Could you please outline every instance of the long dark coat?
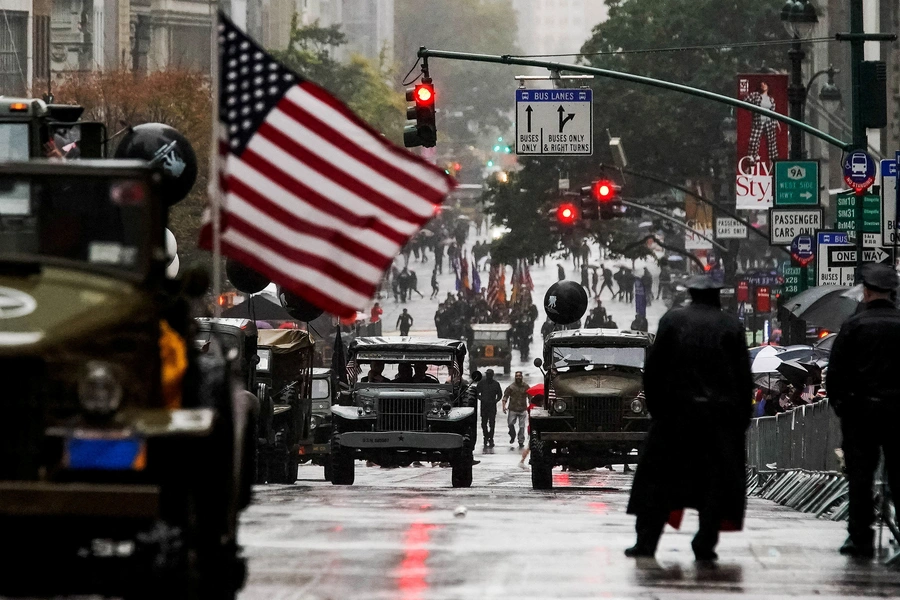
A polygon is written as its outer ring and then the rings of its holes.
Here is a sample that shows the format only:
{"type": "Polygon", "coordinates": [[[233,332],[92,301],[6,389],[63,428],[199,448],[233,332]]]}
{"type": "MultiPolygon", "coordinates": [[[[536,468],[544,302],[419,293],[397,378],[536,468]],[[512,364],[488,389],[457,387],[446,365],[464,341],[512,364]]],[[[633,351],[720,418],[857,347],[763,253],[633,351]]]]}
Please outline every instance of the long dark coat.
{"type": "Polygon", "coordinates": [[[745,506],[745,433],[750,421],[752,409],[752,376],[743,327],[737,319],[724,313],[716,306],[695,303],[687,307],[670,311],[661,319],[656,340],[649,353],[644,372],[644,390],[652,420],[646,444],[635,477],[627,513],[666,512],[688,508],[713,511],[728,529],[742,528],[745,506]]]}

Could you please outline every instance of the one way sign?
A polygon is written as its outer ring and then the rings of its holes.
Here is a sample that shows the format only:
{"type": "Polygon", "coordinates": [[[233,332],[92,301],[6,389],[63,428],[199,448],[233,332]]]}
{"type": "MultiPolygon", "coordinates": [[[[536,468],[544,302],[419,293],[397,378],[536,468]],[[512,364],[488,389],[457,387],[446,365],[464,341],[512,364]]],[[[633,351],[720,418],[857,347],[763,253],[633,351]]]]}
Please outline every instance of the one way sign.
{"type": "MultiPolygon", "coordinates": [[[[828,267],[854,267],[856,264],[856,250],[837,247],[832,247],[828,249],[828,267]]],[[[863,254],[863,263],[874,263],[889,262],[891,255],[889,251],[883,248],[875,248],[871,249],[864,249],[863,254]]]]}

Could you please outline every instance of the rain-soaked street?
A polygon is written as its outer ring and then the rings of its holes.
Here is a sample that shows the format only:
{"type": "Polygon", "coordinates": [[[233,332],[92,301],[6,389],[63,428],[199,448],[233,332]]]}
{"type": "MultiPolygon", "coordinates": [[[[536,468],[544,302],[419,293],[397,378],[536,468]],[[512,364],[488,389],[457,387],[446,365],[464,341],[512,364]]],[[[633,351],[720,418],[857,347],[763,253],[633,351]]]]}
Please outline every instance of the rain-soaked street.
{"type": "MultiPolygon", "coordinates": [[[[519,453],[501,442],[493,454],[475,455],[483,462],[475,467],[472,489],[451,489],[449,469],[432,466],[386,469],[358,464],[355,486],[336,487],[322,480],[322,468],[303,466],[296,485],[257,487],[255,504],[245,513],[241,535],[251,570],[242,600],[459,599],[640,598],[719,598],[723,596],[826,598],[865,596],[897,597],[900,593],[900,573],[876,563],[856,563],[836,553],[844,538],[844,524],[818,519],[764,500],[750,498],[745,532],[723,534],[716,567],[702,567],[695,564],[689,542],[696,528],[696,515],[689,513],[679,533],[667,527],[655,561],[627,559],[621,552],[633,542],[633,518],[624,513],[632,475],[621,471],[555,472],[553,491],[532,491],[529,472],[518,467],[519,453]]],[[[504,442],[505,427],[498,427],[497,440],[504,442]]]]}

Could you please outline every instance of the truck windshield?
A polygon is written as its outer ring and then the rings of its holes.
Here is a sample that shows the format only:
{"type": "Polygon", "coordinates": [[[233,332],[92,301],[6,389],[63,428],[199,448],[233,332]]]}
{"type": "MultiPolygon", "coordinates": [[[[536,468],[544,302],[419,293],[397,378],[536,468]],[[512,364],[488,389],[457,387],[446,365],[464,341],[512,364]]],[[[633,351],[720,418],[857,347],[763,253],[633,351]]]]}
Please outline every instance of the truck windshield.
{"type": "Polygon", "coordinates": [[[28,160],[29,156],[28,131],[28,123],[0,123],[0,162],[28,160]]]}
{"type": "Polygon", "coordinates": [[[641,347],[553,347],[553,364],[558,368],[573,366],[600,365],[612,365],[639,368],[643,368],[645,357],[645,349],[641,347]]]}
{"type": "Polygon", "coordinates": [[[143,180],[89,176],[83,177],[0,175],[0,259],[7,261],[54,262],[76,263],[94,270],[113,272],[131,279],[140,278],[147,272],[150,258],[152,213],[149,189],[143,180]]]}

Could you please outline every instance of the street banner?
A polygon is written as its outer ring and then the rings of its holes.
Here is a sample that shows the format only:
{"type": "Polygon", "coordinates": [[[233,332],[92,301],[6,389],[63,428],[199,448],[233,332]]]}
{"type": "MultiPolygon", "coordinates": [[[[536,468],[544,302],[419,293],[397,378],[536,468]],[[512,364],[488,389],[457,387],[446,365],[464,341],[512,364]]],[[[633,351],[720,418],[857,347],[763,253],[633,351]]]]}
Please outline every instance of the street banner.
{"type": "MultiPolygon", "coordinates": [[[[788,129],[786,125],[763,115],[755,114],[739,108],[736,115],[737,139],[736,208],[740,210],[764,210],[773,207],[773,187],[774,161],[786,158],[788,147],[788,129]]],[[[784,74],[742,74],[738,75],[738,99],[786,115],[788,108],[788,76],[784,74]]]]}
{"type": "Polygon", "coordinates": [[[685,230],[685,250],[709,250],[713,248],[712,242],[694,233],[690,230],[696,230],[708,238],[713,238],[714,234],[714,229],[713,210],[711,206],[701,202],[692,196],[685,195],[685,220],[686,224],[690,229],[685,230]]]}

